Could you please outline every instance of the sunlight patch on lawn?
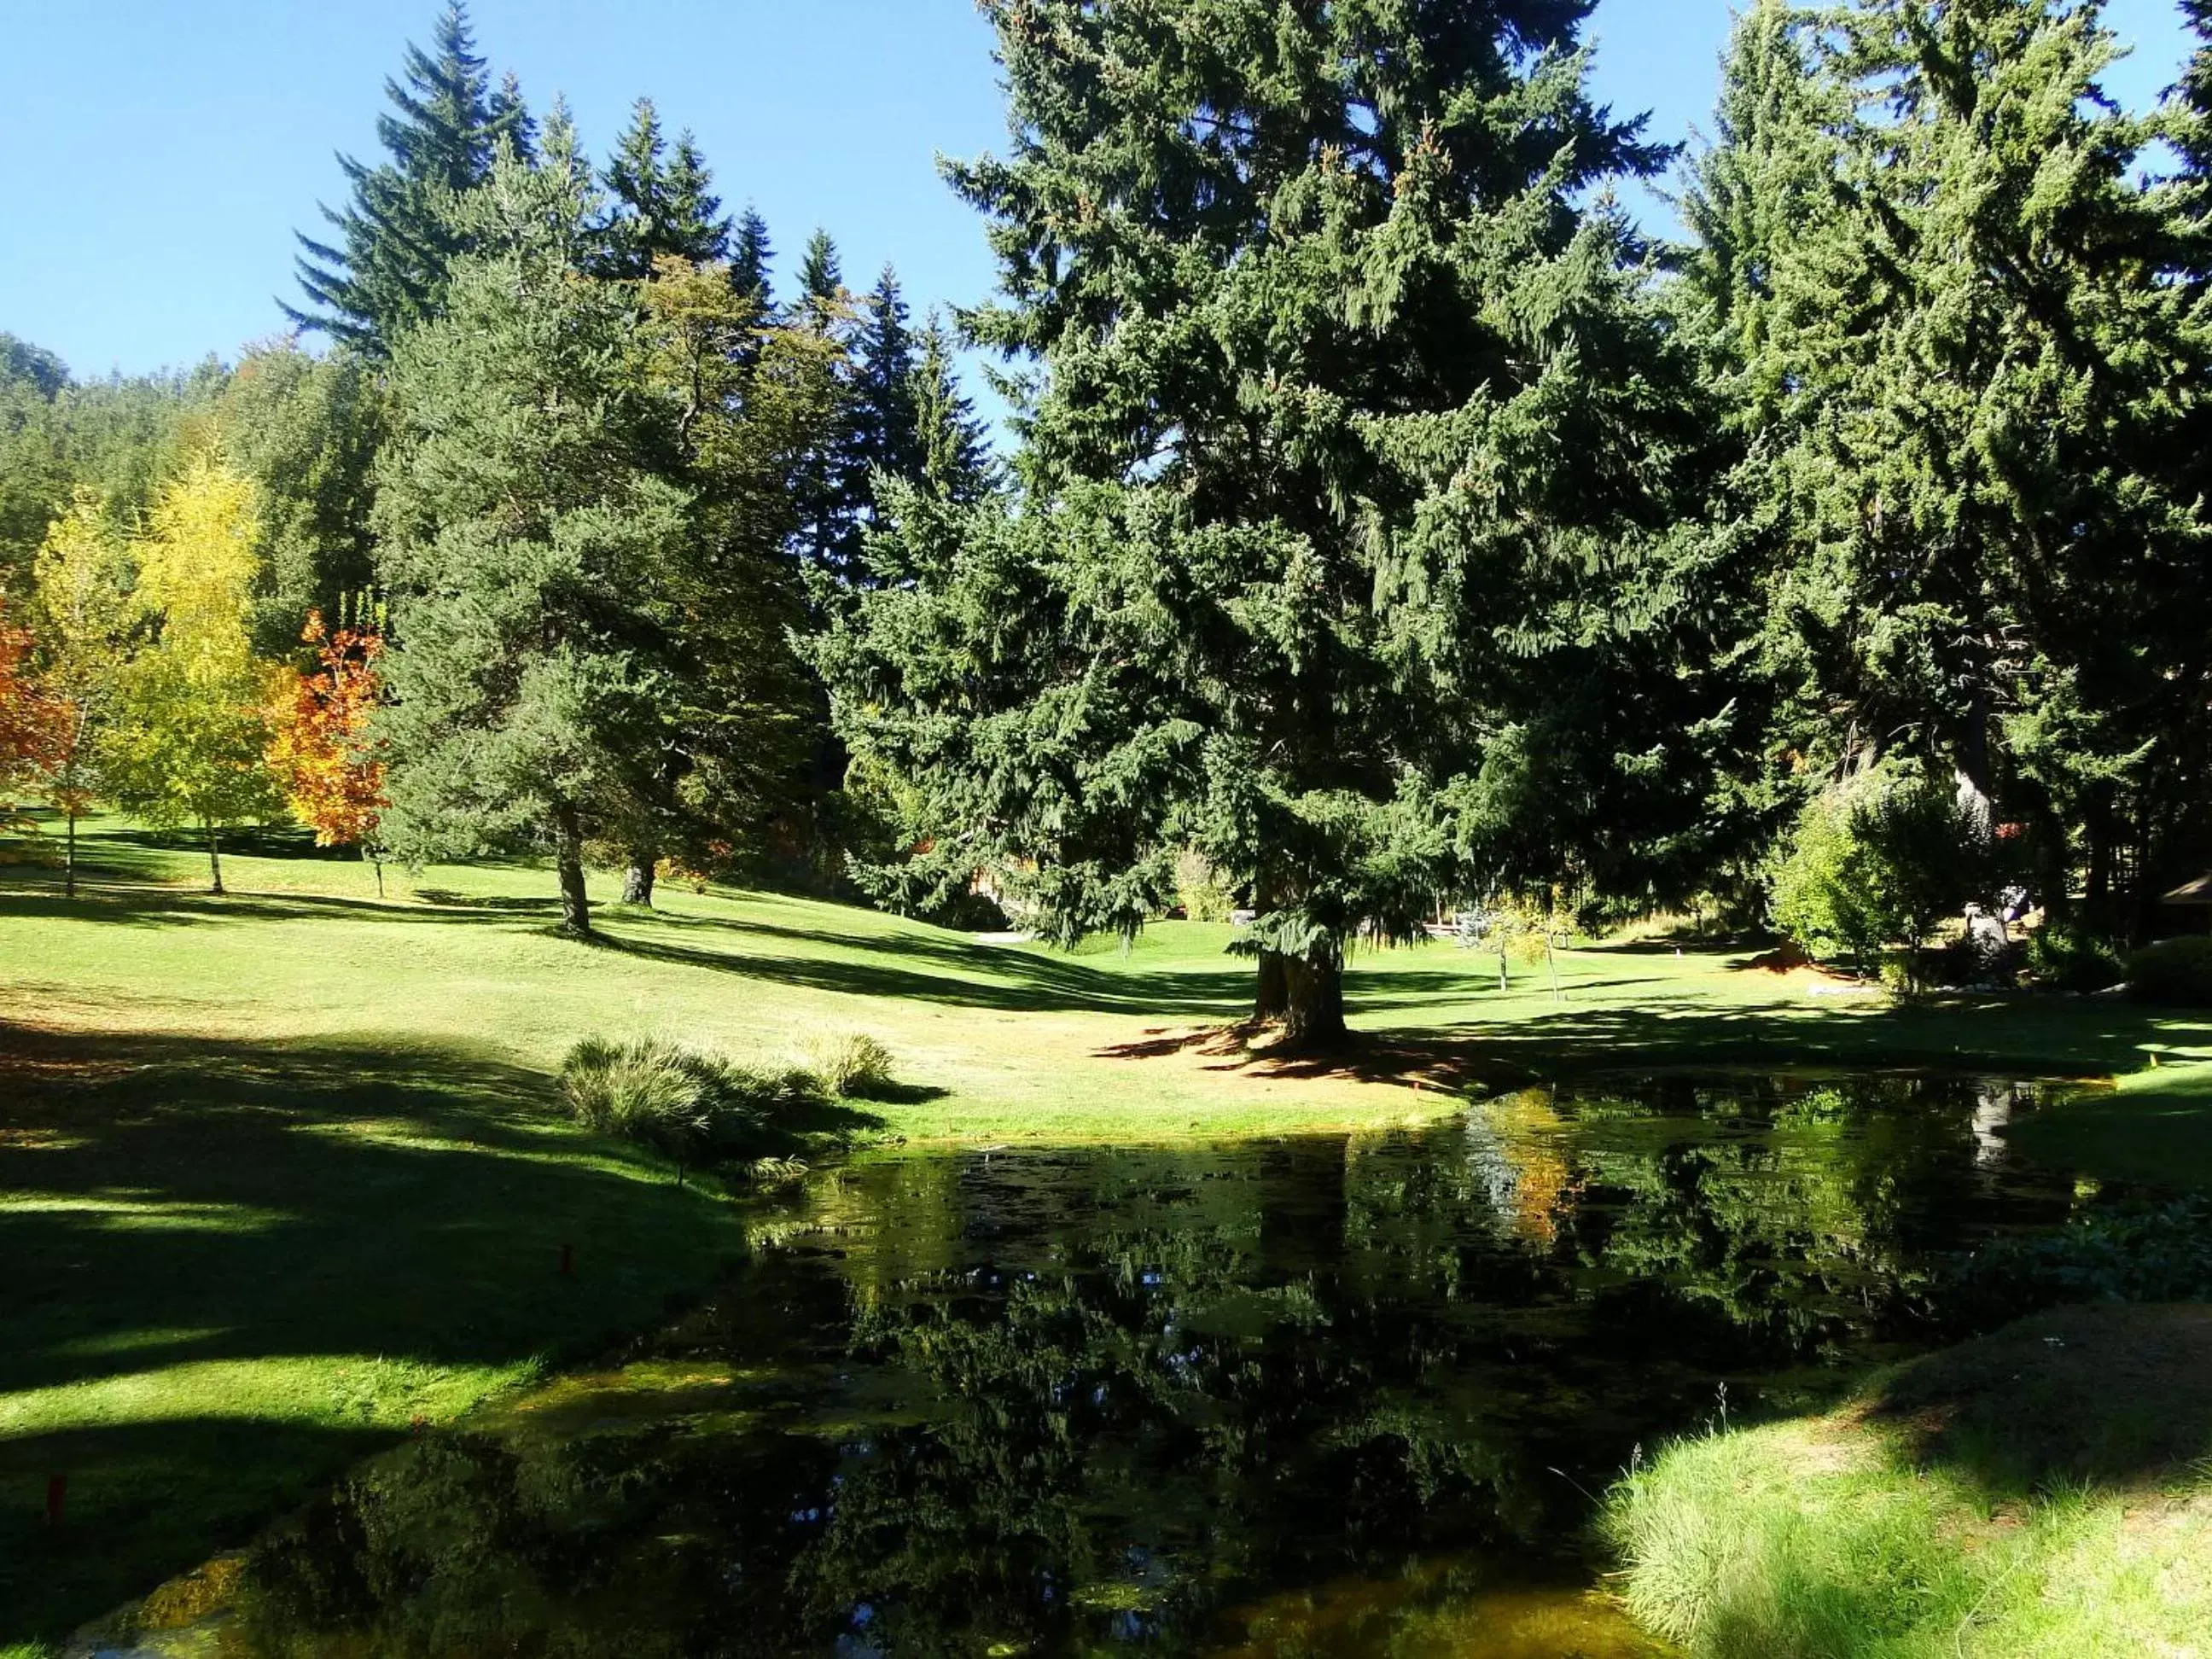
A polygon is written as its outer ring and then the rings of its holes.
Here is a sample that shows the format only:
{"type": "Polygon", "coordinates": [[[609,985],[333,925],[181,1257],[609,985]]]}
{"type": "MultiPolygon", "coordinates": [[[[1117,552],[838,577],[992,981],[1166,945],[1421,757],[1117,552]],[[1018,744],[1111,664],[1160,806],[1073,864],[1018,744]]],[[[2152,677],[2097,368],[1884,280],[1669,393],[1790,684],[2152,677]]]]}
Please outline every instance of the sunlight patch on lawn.
{"type": "Polygon", "coordinates": [[[501,1365],[436,1365],[377,1355],[291,1355],[187,1362],[0,1396],[0,1441],[124,1424],[223,1420],[404,1430],[416,1416],[441,1421],[534,1372],[534,1363],[501,1365]]]}
{"type": "Polygon", "coordinates": [[[122,1194],[95,1193],[81,1195],[26,1194],[0,1195],[0,1218],[31,1215],[82,1215],[102,1231],[233,1233],[270,1231],[300,1219],[295,1213],[247,1206],[146,1199],[122,1194]]]}

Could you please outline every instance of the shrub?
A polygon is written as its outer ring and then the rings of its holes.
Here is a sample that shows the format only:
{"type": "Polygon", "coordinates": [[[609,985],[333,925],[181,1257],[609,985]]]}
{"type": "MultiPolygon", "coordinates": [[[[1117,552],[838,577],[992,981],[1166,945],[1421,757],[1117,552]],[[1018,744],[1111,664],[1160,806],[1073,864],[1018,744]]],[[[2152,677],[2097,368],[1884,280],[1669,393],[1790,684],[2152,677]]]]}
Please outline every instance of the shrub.
{"type": "Polygon", "coordinates": [[[651,1038],[620,1044],[593,1037],[575,1043],[564,1060],[561,1084],[574,1117],[586,1127],[647,1147],[684,1164],[754,1158],[767,1149],[782,1120],[823,1096],[822,1081],[804,1069],[768,1072],[745,1067],[651,1038]]]}
{"type": "Polygon", "coordinates": [[[2212,1298],[2212,1200],[2198,1198],[2155,1205],[2130,1204],[2076,1218],[2054,1235],[1998,1240],[1978,1250],[1952,1274],[1947,1292],[1951,1322],[1962,1330],[1987,1329],[2048,1307],[2082,1302],[2162,1303],[2212,1298]]]}
{"type": "Polygon", "coordinates": [[[2136,952],[2127,962],[2127,980],[2131,997],[2148,1004],[2198,1008],[2212,1007],[2212,935],[2166,939],[2136,952]]]}
{"type": "Polygon", "coordinates": [[[1848,954],[1863,974],[1887,943],[1905,944],[1908,967],[1917,961],[1919,946],[1945,915],[1954,914],[1992,883],[1995,865],[1988,824],[1955,785],[1932,776],[1882,767],[1863,773],[1808,802],[1771,872],[1771,897],[1775,924],[1789,937],[1817,955],[1848,954]]]}
{"type": "Polygon", "coordinates": [[[2094,993],[2120,983],[2126,975],[2124,965],[2114,945],[2071,922],[2047,922],[2031,935],[2027,946],[2029,969],[2039,981],[2055,989],[2080,993],[2094,993]]]}
{"type": "Polygon", "coordinates": [[[811,1073],[830,1095],[840,1098],[867,1098],[878,1096],[891,1085],[893,1060],[888,1048],[873,1037],[861,1032],[828,1034],[817,1038],[809,1049],[811,1073]]]}
{"type": "Polygon", "coordinates": [[[1177,902],[1188,920],[1196,922],[1225,923],[1231,921],[1237,908],[1237,895],[1204,854],[1194,848],[1186,848],[1176,857],[1174,873],[1177,902]]]}

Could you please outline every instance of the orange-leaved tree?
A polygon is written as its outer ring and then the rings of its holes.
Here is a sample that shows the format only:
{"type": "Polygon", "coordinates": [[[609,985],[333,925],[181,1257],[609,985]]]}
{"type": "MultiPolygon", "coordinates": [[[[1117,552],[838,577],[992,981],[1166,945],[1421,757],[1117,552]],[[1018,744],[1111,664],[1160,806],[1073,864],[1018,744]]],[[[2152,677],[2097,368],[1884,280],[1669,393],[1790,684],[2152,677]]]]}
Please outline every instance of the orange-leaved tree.
{"type": "MultiPolygon", "coordinates": [[[[49,765],[58,738],[58,710],[32,673],[33,635],[9,621],[4,599],[0,599],[0,792],[12,790],[17,783],[42,775],[49,765]]],[[[13,827],[15,813],[0,793],[0,824],[13,827]]]]}
{"type": "Polygon", "coordinates": [[[269,712],[269,765],[282,784],[287,805],[313,832],[319,846],[356,846],[365,860],[376,860],[380,896],[383,888],[376,831],[386,803],[381,743],[369,730],[373,714],[383,699],[383,681],[377,665],[385,644],[380,629],[368,621],[330,632],[319,611],[311,611],[301,638],[315,649],[316,667],[302,673],[269,712]]]}

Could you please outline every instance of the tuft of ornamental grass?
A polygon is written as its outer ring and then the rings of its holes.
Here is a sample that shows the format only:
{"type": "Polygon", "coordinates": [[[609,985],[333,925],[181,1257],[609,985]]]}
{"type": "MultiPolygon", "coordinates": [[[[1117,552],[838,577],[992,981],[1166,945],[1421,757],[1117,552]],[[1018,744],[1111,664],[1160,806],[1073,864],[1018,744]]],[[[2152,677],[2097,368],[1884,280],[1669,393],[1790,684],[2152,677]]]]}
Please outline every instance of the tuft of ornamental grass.
{"type": "Polygon", "coordinates": [[[880,1098],[892,1085],[893,1056],[887,1047],[873,1036],[858,1031],[818,1035],[809,1046],[807,1054],[810,1069],[832,1097],[842,1099],[880,1098]]]}
{"type": "Polygon", "coordinates": [[[1683,1442],[1625,1479],[1610,1495],[1603,1530],[1627,1568],[1621,1599],[1638,1624],[1703,1659],[1843,1659],[1843,1656],[1883,1653],[1917,1627],[1954,1620],[1974,1603],[1977,1579],[1944,1531],[1945,1511],[1961,1496],[1939,1482],[1898,1479],[1875,1464],[1844,1460],[1816,1425],[1789,1423],[1683,1442]]]}
{"type": "Polygon", "coordinates": [[[702,1162],[748,1161],[764,1153],[776,1130],[794,1114],[821,1102],[825,1091],[822,1079],[802,1067],[774,1072],[740,1066],[653,1037],[623,1043],[588,1037],[574,1044],[562,1063],[562,1087],[573,1116],[586,1128],[647,1146],[684,1167],[702,1162]]]}

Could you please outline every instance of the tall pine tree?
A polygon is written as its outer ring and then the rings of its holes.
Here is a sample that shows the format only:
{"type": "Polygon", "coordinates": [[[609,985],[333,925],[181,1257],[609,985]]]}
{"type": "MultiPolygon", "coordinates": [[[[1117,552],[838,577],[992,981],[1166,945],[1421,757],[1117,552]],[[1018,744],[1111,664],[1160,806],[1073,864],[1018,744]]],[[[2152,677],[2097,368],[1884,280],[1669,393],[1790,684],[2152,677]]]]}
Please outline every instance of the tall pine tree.
{"type": "Polygon", "coordinates": [[[774,251],[768,225],[757,210],[750,204],[738,218],[731,240],[730,279],[733,291],[765,313],[774,307],[772,265],[774,251]]]}
{"type": "Polygon", "coordinates": [[[920,353],[911,374],[917,434],[915,478],[924,490],[941,501],[961,507],[980,501],[994,486],[997,469],[984,423],[959,382],[955,337],[939,317],[933,314],[921,331],[920,353]]]}
{"type": "Polygon", "coordinates": [[[385,82],[392,111],[379,117],[377,132],[388,160],[374,166],[347,155],[337,158],[351,188],[351,201],[343,210],[321,210],[338,234],[330,242],[299,236],[304,253],[296,264],[307,305],[283,307],[295,323],[379,357],[387,354],[399,331],[439,313],[453,262],[465,246],[453,214],[455,201],[486,181],[499,142],[527,140],[528,116],[511,82],[494,94],[460,0],[450,0],[436,27],[431,51],[408,46],[400,77],[385,82]]]}
{"type": "Polygon", "coordinates": [[[1722,147],[1702,170],[1699,259],[1753,444],[1735,496],[1770,548],[1764,645],[1777,694],[1772,747],[1814,786],[1882,758],[1962,779],[2026,829],[2046,902],[2063,910],[2078,867],[2100,927],[2140,930],[2160,882],[2201,854],[2209,780],[2204,725],[2209,610],[2198,510],[2205,331],[2189,285],[2160,280],[2175,259],[2167,214],[2131,177],[2154,128],[2115,109],[2099,85],[2117,50],[2096,4],[2051,0],[1865,0],[1844,15],[1760,6],[1747,21],[1729,70],[1722,147]]]}
{"type": "Polygon", "coordinates": [[[649,98],[637,100],[631,125],[620,139],[603,176],[611,204],[604,231],[607,246],[603,263],[607,275],[639,281],[652,275],[656,259],[671,258],[690,264],[721,261],[727,256],[730,227],[712,190],[712,177],[689,131],[678,135],[672,154],[663,137],[656,111],[649,98]]]}
{"type": "Polygon", "coordinates": [[[502,158],[486,187],[470,198],[466,224],[479,250],[458,262],[446,315],[400,337],[391,374],[393,437],[380,459],[376,520],[395,648],[386,659],[393,703],[384,722],[391,767],[385,840],[401,858],[471,856],[534,842],[555,853],[565,927],[580,935],[592,928],[583,863],[587,836],[629,843],[649,838],[669,815],[665,786],[684,724],[665,574],[683,557],[690,497],[670,479],[666,423],[646,371],[649,346],[633,290],[585,276],[600,205],[565,120],[549,120],[539,167],[502,158]]]}
{"type": "Polygon", "coordinates": [[[1572,37],[1589,8],[1568,0],[1452,0],[1285,8],[1267,0],[992,0],[1012,105],[1013,155],[954,170],[956,185],[991,217],[1005,301],[971,319],[983,344],[1043,360],[1043,392],[1021,412],[1023,503],[957,510],[910,495],[882,554],[899,580],[861,598],[820,648],[842,731],[862,761],[898,777],[929,851],[881,878],[914,897],[957,890],[984,869],[1055,939],[1137,927],[1166,905],[1178,853],[1200,850],[1259,914],[1243,945],[1260,963],[1259,1007],[1300,1044],[1343,1037],[1342,963],[1357,936],[1411,937],[1442,895],[1492,882],[1650,891],[1693,842],[1705,781],[1682,712],[1699,694],[1671,646],[1674,608],[1700,553],[1678,476],[1708,434],[1687,394],[1688,362],[1644,295],[1640,250],[1616,211],[1577,204],[1666,158],[1587,100],[1572,37]]]}

